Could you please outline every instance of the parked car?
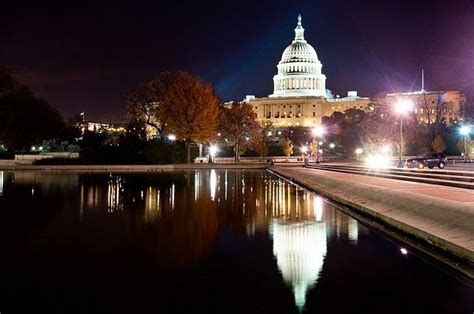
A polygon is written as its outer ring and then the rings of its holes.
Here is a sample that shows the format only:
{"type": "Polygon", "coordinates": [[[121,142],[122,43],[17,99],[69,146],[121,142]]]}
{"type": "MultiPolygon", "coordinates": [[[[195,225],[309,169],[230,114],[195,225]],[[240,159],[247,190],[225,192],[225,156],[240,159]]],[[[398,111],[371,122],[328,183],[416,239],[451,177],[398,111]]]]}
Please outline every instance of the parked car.
{"type": "Polygon", "coordinates": [[[430,168],[431,169],[435,167],[436,166],[441,169],[443,169],[447,163],[447,158],[444,154],[440,153],[429,153],[429,154],[418,156],[417,157],[412,159],[408,159],[406,162],[406,166],[410,168],[417,167],[418,169],[422,169],[426,167],[430,168]]]}

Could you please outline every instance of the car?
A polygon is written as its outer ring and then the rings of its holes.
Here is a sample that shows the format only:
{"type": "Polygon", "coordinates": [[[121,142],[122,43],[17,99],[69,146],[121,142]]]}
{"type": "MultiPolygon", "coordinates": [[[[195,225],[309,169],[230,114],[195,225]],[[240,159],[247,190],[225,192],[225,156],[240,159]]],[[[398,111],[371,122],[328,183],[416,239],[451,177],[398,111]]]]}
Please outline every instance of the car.
{"type": "Polygon", "coordinates": [[[431,153],[424,155],[420,155],[415,158],[409,159],[406,162],[406,166],[410,168],[415,167],[419,169],[422,169],[426,167],[432,169],[436,166],[441,169],[442,169],[446,166],[447,162],[447,158],[444,154],[440,153],[431,153]]]}

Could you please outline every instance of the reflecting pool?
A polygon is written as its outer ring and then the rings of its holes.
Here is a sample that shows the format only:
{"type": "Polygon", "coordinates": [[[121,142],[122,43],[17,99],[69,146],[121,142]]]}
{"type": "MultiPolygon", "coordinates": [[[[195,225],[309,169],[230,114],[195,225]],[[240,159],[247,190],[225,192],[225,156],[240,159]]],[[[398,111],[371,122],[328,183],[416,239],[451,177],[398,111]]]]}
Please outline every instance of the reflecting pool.
{"type": "Polygon", "coordinates": [[[335,208],[319,196],[263,171],[209,170],[149,173],[52,173],[36,171],[0,171],[0,313],[38,312],[59,313],[401,313],[470,313],[474,310],[473,289],[402,246],[387,239],[335,208]]]}

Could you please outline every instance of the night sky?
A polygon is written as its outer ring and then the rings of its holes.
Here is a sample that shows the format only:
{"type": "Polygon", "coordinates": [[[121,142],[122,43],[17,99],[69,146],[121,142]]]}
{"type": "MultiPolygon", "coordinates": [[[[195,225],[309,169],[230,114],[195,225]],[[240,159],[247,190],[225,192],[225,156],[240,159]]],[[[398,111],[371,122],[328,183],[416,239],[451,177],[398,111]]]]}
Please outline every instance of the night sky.
{"type": "Polygon", "coordinates": [[[292,42],[298,13],[302,14],[306,40],[316,49],[327,78],[327,87],[336,94],[345,95],[348,90],[357,90],[362,96],[376,96],[387,92],[419,90],[421,68],[425,69],[426,90],[462,90],[470,99],[474,98],[474,0],[431,1],[329,0],[295,1],[159,1],[133,2],[37,1],[30,3],[19,1],[6,1],[0,6],[0,63],[11,68],[19,79],[53,104],[66,116],[85,111],[87,118],[105,121],[118,121],[125,111],[127,91],[162,71],[183,70],[199,76],[212,83],[222,100],[241,100],[247,94],[265,96],[273,92],[272,79],[284,48],[292,42]]]}

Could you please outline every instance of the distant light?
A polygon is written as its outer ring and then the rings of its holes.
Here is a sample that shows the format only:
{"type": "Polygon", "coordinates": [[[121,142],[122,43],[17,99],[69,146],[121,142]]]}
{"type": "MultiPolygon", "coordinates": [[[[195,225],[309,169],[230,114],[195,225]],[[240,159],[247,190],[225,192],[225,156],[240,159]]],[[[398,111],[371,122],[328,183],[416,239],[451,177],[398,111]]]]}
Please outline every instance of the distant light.
{"type": "Polygon", "coordinates": [[[34,147],[33,145],[31,148],[32,151],[35,151],[36,149],[35,145],[34,147]]]}
{"type": "Polygon", "coordinates": [[[308,147],[306,146],[302,146],[300,149],[303,154],[307,153],[308,151],[308,147]]]}
{"type": "Polygon", "coordinates": [[[173,141],[177,140],[176,139],[176,136],[172,134],[170,134],[167,136],[168,140],[173,141]]]}
{"type": "Polygon", "coordinates": [[[329,148],[335,148],[335,144],[333,143],[332,142],[329,146],[331,147],[329,148]]]}
{"type": "Polygon", "coordinates": [[[320,125],[321,126],[317,126],[312,129],[312,132],[314,136],[319,137],[323,136],[326,132],[326,131],[324,127],[320,125]]]}
{"type": "Polygon", "coordinates": [[[460,129],[460,131],[461,135],[465,136],[469,134],[471,131],[471,130],[470,126],[462,126],[460,129]]]}
{"type": "Polygon", "coordinates": [[[281,131],[278,131],[278,135],[281,135],[281,131]]]}
{"type": "Polygon", "coordinates": [[[222,133],[217,133],[217,137],[218,135],[220,138],[221,134],[222,133]]]}
{"type": "Polygon", "coordinates": [[[388,145],[384,145],[381,149],[382,153],[389,154],[391,151],[391,147],[388,145]]]}
{"type": "Polygon", "coordinates": [[[323,145],[323,142],[321,141],[320,140],[318,144],[320,145],[323,145]]]}
{"type": "Polygon", "coordinates": [[[250,140],[250,137],[247,137],[245,138],[247,142],[248,141],[250,140]]]}
{"type": "Polygon", "coordinates": [[[413,102],[407,99],[401,99],[403,100],[399,100],[395,105],[395,108],[396,112],[400,114],[404,114],[413,110],[413,102]]]}
{"type": "Polygon", "coordinates": [[[390,161],[388,157],[387,159],[387,156],[383,154],[372,154],[366,157],[365,161],[366,165],[370,168],[377,169],[384,168],[388,168],[390,165],[390,161]]]}
{"type": "Polygon", "coordinates": [[[268,131],[267,135],[270,136],[272,136],[272,132],[270,131],[268,131]]]}
{"type": "Polygon", "coordinates": [[[357,148],[355,151],[356,154],[358,155],[362,154],[363,150],[361,148],[357,148]]]}
{"type": "Polygon", "coordinates": [[[43,147],[41,146],[37,149],[41,151],[43,150],[43,147]]]}
{"type": "Polygon", "coordinates": [[[319,149],[319,153],[322,154],[323,152],[323,150],[321,149],[319,149]]]}
{"type": "Polygon", "coordinates": [[[400,251],[403,255],[407,255],[408,253],[408,252],[405,248],[401,248],[400,251]]]}
{"type": "Polygon", "coordinates": [[[217,155],[218,151],[219,151],[217,146],[215,145],[211,145],[209,148],[209,154],[213,157],[217,155]]]}

